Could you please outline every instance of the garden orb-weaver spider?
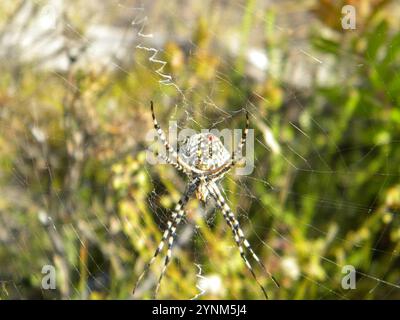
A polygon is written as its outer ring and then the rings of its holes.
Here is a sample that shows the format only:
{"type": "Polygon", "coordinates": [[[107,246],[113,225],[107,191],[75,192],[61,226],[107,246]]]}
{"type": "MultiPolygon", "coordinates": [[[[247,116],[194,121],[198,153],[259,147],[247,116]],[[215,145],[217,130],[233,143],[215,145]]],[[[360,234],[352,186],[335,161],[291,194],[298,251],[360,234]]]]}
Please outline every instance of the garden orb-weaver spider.
{"type": "Polygon", "coordinates": [[[241,256],[246,266],[261,289],[266,299],[269,298],[264,288],[258,280],[252,267],[246,255],[245,250],[248,250],[254,259],[261,267],[266,274],[270,277],[277,287],[280,287],[278,283],[252,249],[241,228],[237,219],[225,200],[217,184],[217,183],[237,162],[237,156],[241,155],[242,149],[246,141],[249,125],[249,118],[246,111],[246,126],[242,134],[241,141],[237,147],[236,151],[232,150],[231,156],[218,137],[210,133],[202,133],[193,135],[184,141],[180,151],[174,150],[167,140],[166,136],[157,121],[154,112],[153,103],[151,100],[151,110],[154,126],[160,139],[163,143],[167,151],[167,156],[159,156],[164,160],[188,176],[189,181],[185,192],[175,207],[170,219],[167,223],[167,227],[157,248],[152,258],[147,264],[137,280],[133,291],[133,295],[136,288],[155,260],[163,248],[166,242],[168,247],[164,263],[154,294],[154,298],[156,298],[161,282],[172,256],[172,249],[176,235],[176,230],[185,215],[184,208],[192,195],[196,194],[197,198],[205,203],[211,198],[214,200],[217,206],[221,211],[228,225],[231,229],[237,246],[241,256]]]}

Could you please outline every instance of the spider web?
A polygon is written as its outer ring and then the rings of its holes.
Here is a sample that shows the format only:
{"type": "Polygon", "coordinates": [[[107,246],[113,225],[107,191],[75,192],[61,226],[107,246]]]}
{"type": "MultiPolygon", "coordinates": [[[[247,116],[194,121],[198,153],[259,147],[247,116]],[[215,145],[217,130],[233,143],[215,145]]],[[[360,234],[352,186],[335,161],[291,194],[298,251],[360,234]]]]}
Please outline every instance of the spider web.
{"type": "MultiPolygon", "coordinates": [[[[225,198],[237,216],[251,245],[281,282],[282,289],[273,289],[265,278],[263,283],[274,292],[274,298],[329,298],[340,299],[363,298],[399,298],[398,263],[398,245],[387,243],[388,229],[397,224],[399,219],[393,213],[391,225],[375,221],[379,226],[368,239],[363,222],[374,217],[383,205],[388,186],[395,184],[399,174],[389,163],[394,160],[386,156],[387,170],[372,173],[375,195],[360,203],[351,201],[352,186],[348,183],[342,187],[343,198],[329,188],[329,180],[356,177],[365,170],[364,164],[383,145],[362,146],[358,157],[347,158],[347,150],[336,142],[322,112],[312,115],[310,92],[316,74],[328,75],[332,67],[328,56],[315,54],[303,33],[309,23],[308,13],[286,10],[263,1],[205,2],[160,2],[111,1],[102,8],[99,21],[107,24],[107,10],[113,10],[118,18],[125,23],[117,28],[118,36],[101,62],[106,68],[154,86],[156,90],[143,96],[138,92],[122,92],[123,96],[135,105],[148,105],[150,99],[154,101],[159,123],[166,132],[170,120],[177,121],[178,129],[239,129],[244,126],[243,108],[249,112],[254,135],[254,171],[249,175],[227,175],[221,185],[225,198]],[[192,82],[184,78],[189,72],[178,61],[174,73],[168,60],[182,51],[186,59],[201,64],[203,58],[212,69],[213,57],[207,56],[207,45],[219,62],[212,77],[204,75],[205,80],[192,82]],[[263,39],[264,27],[288,38],[286,68],[277,60],[265,53],[263,39]],[[261,108],[274,103],[263,96],[261,84],[268,80],[281,79],[286,110],[268,113],[261,108]],[[353,265],[357,273],[357,289],[347,291],[341,287],[344,265],[353,265]],[[307,188],[300,185],[299,178],[311,184],[320,179],[326,182],[324,191],[308,194],[307,188]],[[317,137],[329,141],[340,170],[336,169],[329,154],[312,138],[317,137]],[[197,18],[208,14],[211,9],[217,12],[204,27],[197,18]],[[275,24],[261,13],[277,7],[275,24]],[[210,44],[202,44],[202,31],[209,37],[210,44]],[[193,41],[193,31],[197,29],[200,41],[193,41]],[[150,75],[152,83],[139,77],[145,74],[150,75]],[[249,26],[243,15],[255,20],[249,26]],[[308,211],[303,207],[314,204],[314,209],[308,211]],[[352,220],[353,226],[344,225],[345,220],[352,220]],[[133,58],[133,70],[126,61],[133,58]],[[307,250],[315,250],[313,254],[306,255],[307,250]],[[225,105],[230,101],[237,101],[232,105],[225,105]]],[[[38,269],[31,273],[30,286],[25,286],[26,276],[20,267],[35,255],[40,257],[38,265],[53,264],[58,258],[58,269],[66,263],[70,271],[68,298],[86,298],[95,292],[108,293],[111,286],[122,286],[125,290],[113,288],[113,298],[127,298],[130,287],[157,245],[173,206],[184,190],[187,180],[170,168],[142,163],[142,169],[151,186],[146,203],[158,227],[154,235],[139,230],[144,221],[120,215],[118,206],[111,206],[106,215],[99,209],[80,214],[78,219],[60,223],[40,203],[48,201],[45,193],[35,194],[36,209],[24,210],[23,201],[32,202],[30,192],[14,193],[21,189],[30,190],[30,174],[14,169],[12,182],[4,184],[7,197],[20,212],[11,217],[1,210],[4,228],[1,242],[11,247],[0,259],[3,265],[9,256],[18,257],[14,273],[1,275],[1,297],[22,298],[35,297],[36,292],[25,288],[37,288],[45,298],[50,293],[39,286],[43,276],[38,269]],[[23,215],[31,215],[33,220],[44,226],[41,232],[33,222],[27,231],[21,228],[23,215]],[[113,283],[108,272],[112,262],[126,275],[113,283]],[[107,257],[107,241],[124,247],[121,253],[111,246],[107,257]],[[75,260],[63,252],[80,248],[75,260]],[[71,244],[62,237],[76,240],[75,249],[68,248],[71,244]],[[113,225],[119,225],[124,232],[113,230],[113,225]],[[43,243],[43,233],[47,234],[50,240],[43,243]],[[164,186],[168,180],[175,186],[164,186]],[[128,232],[139,234],[133,238],[128,232]],[[86,283],[75,281],[84,278],[86,283]],[[31,252],[32,243],[36,251],[31,252]]],[[[166,297],[179,288],[180,273],[193,280],[192,286],[182,289],[182,295],[173,298],[222,298],[229,293],[232,298],[242,298],[237,282],[245,282],[244,291],[252,298],[260,298],[261,294],[243,265],[229,229],[211,203],[204,207],[193,201],[188,206],[186,219],[179,229],[172,262],[161,286],[161,294],[166,297]]],[[[66,22],[66,29],[73,34],[77,44],[74,49],[87,48],[80,64],[95,58],[100,50],[97,42],[71,24],[66,22]]],[[[164,257],[162,253],[137,292],[139,298],[144,298],[154,285],[164,257]]],[[[130,140],[120,148],[116,163],[124,163],[123,150],[134,159],[149,146],[143,136],[140,148],[130,140]]],[[[43,116],[33,106],[27,109],[34,121],[30,128],[31,133],[39,142],[42,138],[43,116]]],[[[65,55],[61,54],[59,67],[45,66],[68,87],[76,86],[65,74],[65,55]]],[[[64,194],[55,188],[53,196],[67,213],[71,204],[80,202],[80,195],[72,193],[67,201],[64,194]]],[[[344,52],[344,64],[354,67],[369,63],[344,52]]],[[[45,172],[51,182],[55,173],[48,163],[45,172]]],[[[150,116],[149,110],[137,108],[136,112],[144,112],[143,119],[150,116]]],[[[94,192],[105,193],[111,190],[105,185],[94,192]]],[[[1,132],[6,131],[10,125],[1,120],[1,132]]],[[[329,83],[333,78],[320,76],[318,81],[329,83]]],[[[38,171],[33,173],[40,182],[44,173],[38,171]]],[[[27,134],[24,143],[26,147],[32,142],[27,134]]],[[[31,1],[42,7],[49,3],[31,1]]],[[[90,121],[90,115],[84,115],[83,120],[90,121]]],[[[61,135],[50,139],[66,139],[61,135]]],[[[58,41],[50,37],[49,44],[58,41]]]]}
{"type": "MultiPolygon", "coordinates": [[[[289,123],[295,130],[297,142],[288,142],[279,144],[274,136],[267,136],[270,132],[270,121],[267,116],[261,118],[266,132],[264,137],[266,142],[257,137],[255,143],[271,152],[275,152],[289,169],[312,175],[343,175],[354,174],[359,170],[363,170],[362,161],[373,150],[367,150],[365,154],[355,161],[356,166],[352,165],[353,169],[349,169],[347,162],[342,158],[346,170],[340,172],[331,168],[320,152],[315,147],[311,146],[313,152],[317,154],[320,163],[313,164],[317,169],[322,166],[324,170],[314,169],[308,160],[296,151],[296,145],[304,143],[313,144],[308,134],[291,121],[289,123]]],[[[181,107],[186,114],[182,127],[189,126],[201,126],[201,123],[209,123],[211,128],[219,126],[243,109],[238,105],[236,110],[230,110],[231,114],[227,112],[212,99],[212,90],[217,90],[218,82],[223,81],[240,95],[240,91],[236,89],[235,84],[230,81],[222,75],[217,76],[210,94],[205,97],[197,97],[205,107],[210,109],[217,115],[217,119],[206,117],[202,111],[192,110],[188,111],[187,99],[183,94],[184,90],[179,89],[179,93],[183,95],[181,107]]],[[[268,192],[277,195],[283,190],[278,187],[274,186],[267,180],[257,175],[257,170],[251,175],[238,178],[229,177],[229,182],[235,185],[234,189],[241,191],[234,192],[228,189],[225,191],[228,198],[242,197],[251,199],[247,201],[258,203],[265,213],[282,218],[281,214],[272,206],[265,206],[248,186],[253,182],[257,181],[265,185],[268,192]]],[[[269,244],[264,241],[258,234],[270,229],[273,234],[281,241],[289,246],[293,245],[293,241],[276,227],[254,227],[245,207],[231,204],[238,212],[239,218],[249,226],[248,233],[256,235],[256,239],[269,249],[280,260],[286,258],[284,254],[280,254],[269,244]]],[[[316,208],[335,210],[337,208],[354,208],[361,214],[369,215],[376,207],[378,196],[369,204],[345,203],[341,200],[333,199],[325,196],[318,199],[316,208]]],[[[368,267],[366,272],[357,270],[357,277],[369,280],[370,289],[367,294],[372,294],[380,286],[385,286],[391,290],[383,297],[390,297],[393,292],[400,288],[398,283],[387,281],[378,275],[368,272],[368,267]]],[[[307,70],[316,69],[315,64],[324,64],[323,61],[309,53],[309,46],[300,40],[300,45],[294,40],[292,45],[305,57],[296,64],[305,64],[300,75],[307,79],[312,77],[307,75],[307,70]]],[[[328,296],[341,299],[347,299],[348,293],[344,290],[332,289],[322,281],[316,280],[300,270],[300,276],[318,286],[328,296]]],[[[317,237],[332,237],[329,230],[322,226],[305,221],[300,218],[295,218],[297,223],[307,228],[317,237]]],[[[395,251],[386,251],[378,248],[383,235],[386,231],[385,227],[377,237],[377,241],[371,251],[390,256],[391,260],[395,260],[399,254],[395,251]]],[[[302,112],[307,109],[302,103],[298,93],[288,85],[286,90],[290,100],[288,103],[294,103],[302,112]]],[[[337,273],[341,273],[344,264],[339,264],[333,259],[326,256],[316,254],[323,261],[323,265],[333,266],[337,273]]],[[[388,176],[397,176],[398,172],[378,172],[374,175],[381,181],[377,190],[378,194],[386,183],[388,176]]],[[[259,113],[255,104],[246,99],[246,107],[254,120],[260,117],[259,113]]],[[[329,139],[329,134],[319,122],[318,119],[312,118],[310,120],[318,131],[329,139]]],[[[307,199],[308,195],[288,190],[289,196],[295,202],[300,202],[302,197],[307,199]]],[[[207,30],[219,41],[223,43],[227,34],[207,30]]],[[[154,54],[149,61],[160,63],[161,67],[155,72],[160,72],[164,66],[164,62],[154,59],[159,50],[153,49],[154,54]]],[[[332,243],[342,243],[351,242],[340,236],[333,236],[332,243]]],[[[264,166],[265,159],[256,157],[255,169],[264,166]]],[[[294,27],[286,26],[274,26],[281,32],[289,32],[294,27]]],[[[359,63],[356,57],[346,56],[353,63],[359,63]]],[[[198,276],[202,278],[201,265],[197,262],[199,269],[198,276]]],[[[338,145],[334,144],[334,148],[340,155],[341,151],[338,145]]],[[[362,244],[354,243],[353,248],[362,248],[362,244]]],[[[233,4],[232,7],[245,8],[242,4],[233,4]]],[[[221,58],[223,64],[229,65],[229,62],[221,58]]],[[[166,8],[166,15],[174,14],[166,8]]],[[[168,77],[169,85],[177,85],[170,83],[172,78],[168,77]]],[[[173,20],[180,20],[175,15],[173,20]]],[[[301,24],[295,26],[301,29],[301,24]]],[[[251,92],[261,98],[256,92],[251,92]]],[[[247,58],[252,59],[251,53],[247,58]]],[[[191,96],[198,96],[190,92],[191,96]]],[[[324,298],[324,293],[319,297],[324,298]]],[[[305,25],[305,21],[299,21],[305,25]]],[[[211,219],[216,218],[213,214],[211,219]]]]}

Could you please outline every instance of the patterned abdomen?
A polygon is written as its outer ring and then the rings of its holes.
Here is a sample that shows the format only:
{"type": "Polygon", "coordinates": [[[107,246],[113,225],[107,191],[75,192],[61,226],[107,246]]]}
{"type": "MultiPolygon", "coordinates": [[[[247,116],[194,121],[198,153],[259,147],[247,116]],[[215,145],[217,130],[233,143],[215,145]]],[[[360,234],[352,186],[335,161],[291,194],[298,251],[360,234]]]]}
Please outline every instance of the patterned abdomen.
{"type": "Polygon", "coordinates": [[[199,133],[201,134],[196,134],[188,138],[187,142],[182,146],[180,150],[180,154],[184,162],[193,167],[200,170],[212,170],[222,166],[231,158],[230,154],[222,143],[220,139],[214,135],[210,133],[199,133]]]}

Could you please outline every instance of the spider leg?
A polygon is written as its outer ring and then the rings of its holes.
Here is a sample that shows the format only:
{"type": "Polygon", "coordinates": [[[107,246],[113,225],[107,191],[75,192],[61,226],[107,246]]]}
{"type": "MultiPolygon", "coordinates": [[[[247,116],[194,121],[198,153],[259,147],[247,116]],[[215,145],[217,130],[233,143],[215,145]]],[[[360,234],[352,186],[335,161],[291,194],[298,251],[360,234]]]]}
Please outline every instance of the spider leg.
{"type": "Polygon", "coordinates": [[[228,217],[227,211],[224,209],[224,205],[218,201],[217,200],[218,205],[222,211],[224,217],[228,225],[231,229],[234,237],[234,239],[239,250],[241,256],[246,266],[255,280],[262,291],[266,299],[268,299],[268,295],[265,290],[264,288],[259,281],[250,263],[247,258],[242,246],[241,241],[236,229],[235,228],[232,224],[228,217]]]}
{"type": "Polygon", "coordinates": [[[156,117],[154,111],[153,101],[150,101],[151,110],[153,122],[153,125],[158,134],[159,138],[166,148],[167,154],[164,159],[170,159],[166,162],[173,164],[175,162],[173,161],[169,158],[169,154],[171,154],[174,159],[176,159],[176,163],[180,165],[183,168],[187,171],[202,174],[204,174],[205,171],[190,166],[183,161],[182,160],[177,151],[175,151],[168,141],[164,132],[161,128],[156,119],[156,117]]]}
{"type": "Polygon", "coordinates": [[[220,191],[215,183],[216,182],[212,182],[211,185],[214,191],[217,196],[218,197],[224,201],[227,209],[228,209],[228,214],[227,216],[235,229],[236,229],[241,241],[242,241],[247,250],[250,252],[256,262],[260,265],[263,270],[271,279],[278,288],[280,287],[279,283],[278,282],[268,270],[263,263],[258,257],[253,250],[248,240],[245,238],[243,230],[242,230],[238,221],[235,216],[226,203],[220,191]]]}
{"type": "MultiPolygon", "coordinates": [[[[134,294],[138,285],[139,285],[144,276],[145,276],[154,262],[156,258],[159,254],[163,248],[166,240],[168,237],[171,231],[172,227],[175,223],[177,217],[177,213],[176,210],[174,210],[172,214],[170,219],[167,224],[168,226],[166,230],[164,231],[163,236],[153,256],[148,263],[147,263],[142,272],[139,276],[136,282],[132,291],[132,294],[134,294]]],[[[183,205],[184,204],[180,201],[177,205],[175,209],[183,205]]]]}
{"type": "MultiPolygon", "coordinates": [[[[164,132],[161,128],[157,121],[156,117],[154,112],[153,101],[150,101],[151,110],[153,122],[154,127],[160,139],[164,145],[166,149],[167,153],[167,159],[169,157],[168,155],[171,153],[174,158],[178,159],[178,155],[176,151],[173,148],[168,141],[164,132]]],[[[172,160],[169,161],[172,162],[172,160]]]]}
{"type": "Polygon", "coordinates": [[[166,272],[167,267],[171,259],[172,255],[172,250],[174,242],[176,235],[176,230],[178,226],[183,218],[185,214],[184,209],[184,205],[188,202],[189,198],[197,188],[200,180],[196,179],[190,186],[182,198],[182,205],[179,206],[179,202],[174,211],[177,213],[177,218],[175,219],[175,223],[171,226],[170,233],[168,240],[168,244],[167,255],[165,256],[164,265],[159,278],[157,284],[154,294],[154,299],[156,299],[162,280],[166,272]]]}
{"type": "MultiPolygon", "coordinates": [[[[172,213],[171,218],[167,223],[167,227],[163,234],[162,238],[153,256],[147,264],[142,272],[139,276],[137,280],[133,289],[132,294],[134,294],[138,285],[149,270],[151,265],[153,264],[156,258],[164,247],[165,242],[169,237],[167,257],[171,255],[172,243],[170,246],[171,239],[170,241],[171,235],[169,234],[175,235],[176,227],[180,222],[182,218],[184,213],[183,209],[190,197],[196,189],[200,180],[196,179],[189,186],[186,192],[178,202],[175,207],[172,213]]],[[[165,273],[166,265],[168,264],[170,257],[167,262],[164,264],[163,273],[165,273]]],[[[157,289],[162,278],[161,276],[157,286],[157,289]]]]}
{"type": "Polygon", "coordinates": [[[156,153],[156,156],[160,159],[164,161],[168,164],[172,165],[173,167],[179,171],[180,171],[186,174],[190,174],[182,165],[177,162],[173,161],[168,157],[164,155],[156,153]]]}
{"type": "Polygon", "coordinates": [[[172,250],[175,238],[176,238],[176,230],[178,226],[183,218],[185,213],[182,205],[177,212],[178,215],[174,223],[171,228],[171,232],[169,237],[168,240],[168,247],[166,257],[165,255],[164,265],[158,280],[154,294],[154,299],[156,299],[161,283],[162,280],[166,272],[167,267],[171,259],[172,255],[172,250]]]}
{"type": "Polygon", "coordinates": [[[262,268],[265,273],[270,277],[275,284],[279,287],[279,285],[275,278],[273,277],[252,249],[247,239],[246,239],[238,221],[235,217],[229,206],[227,204],[218,188],[213,181],[211,182],[209,188],[210,193],[216,201],[218,206],[222,211],[224,217],[227,223],[232,230],[234,237],[236,243],[239,249],[241,256],[245,263],[247,267],[258,284],[263,292],[266,298],[269,298],[263,287],[259,282],[244,252],[242,244],[244,245],[247,250],[249,250],[253,257],[256,261],[262,268]]]}
{"type": "Polygon", "coordinates": [[[249,128],[249,115],[247,109],[246,112],[246,125],[242,133],[241,141],[240,142],[236,150],[235,155],[235,159],[238,154],[241,154],[244,144],[245,145],[249,128]]]}

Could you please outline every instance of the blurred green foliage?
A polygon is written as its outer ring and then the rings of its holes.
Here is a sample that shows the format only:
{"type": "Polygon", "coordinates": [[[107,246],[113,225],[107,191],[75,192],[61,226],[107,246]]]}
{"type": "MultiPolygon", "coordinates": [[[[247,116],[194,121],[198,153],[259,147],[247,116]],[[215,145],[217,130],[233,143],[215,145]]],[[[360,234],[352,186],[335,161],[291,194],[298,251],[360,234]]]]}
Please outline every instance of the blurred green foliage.
{"type": "MultiPolygon", "coordinates": [[[[203,16],[198,18],[189,39],[192,46],[189,54],[173,37],[166,42],[158,57],[168,62],[163,71],[173,75],[179,88],[185,88],[185,98],[172,86],[160,85],[156,65],[149,60],[149,52],[133,48],[134,64],[122,63],[123,70],[111,71],[70,59],[67,72],[42,71],[27,63],[9,63],[1,57],[0,97],[0,298],[129,299],[134,282],[158,245],[170,211],[185,188],[186,179],[169,166],[148,164],[146,134],[152,127],[148,101],[154,100],[159,121],[166,130],[170,116],[182,125],[197,129],[215,127],[239,128],[243,126],[242,113],[236,111],[242,106],[248,105],[255,134],[255,170],[250,177],[240,177],[230,174],[222,183],[229,201],[255,250],[282,285],[279,290],[257,269],[258,274],[274,299],[399,299],[400,199],[399,167],[400,155],[400,76],[400,32],[385,6],[389,1],[367,1],[371,11],[358,16],[357,30],[343,30],[337,25],[341,6],[333,7],[323,0],[309,9],[318,21],[307,28],[306,41],[328,69],[327,82],[314,77],[306,90],[288,82],[284,75],[291,35],[284,32],[277,35],[279,8],[260,13],[264,22],[261,42],[275,72],[259,82],[248,76],[245,53],[251,39],[257,2],[251,0],[241,7],[240,48],[237,56],[231,56],[215,46],[215,35],[210,31],[214,18],[203,16]],[[41,290],[42,267],[48,264],[56,265],[57,290],[41,290]],[[356,290],[344,290],[341,285],[342,267],[350,264],[358,270],[356,290]],[[280,150],[272,153],[267,137],[270,131],[280,146],[280,150]],[[224,107],[222,111],[211,104],[224,107]]],[[[260,299],[262,295],[242,261],[231,234],[220,213],[209,208],[203,210],[195,199],[188,204],[186,224],[179,230],[183,237],[174,251],[174,257],[161,286],[159,298],[187,299],[198,294],[198,263],[204,276],[217,275],[221,280],[221,288],[201,298],[260,299]]],[[[161,257],[137,294],[137,298],[150,298],[155,279],[161,269],[161,257]]],[[[0,16],[4,24],[12,13],[11,9],[0,16]]]]}

